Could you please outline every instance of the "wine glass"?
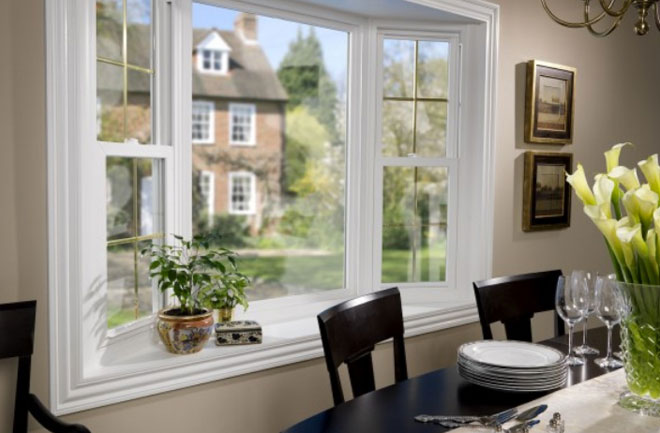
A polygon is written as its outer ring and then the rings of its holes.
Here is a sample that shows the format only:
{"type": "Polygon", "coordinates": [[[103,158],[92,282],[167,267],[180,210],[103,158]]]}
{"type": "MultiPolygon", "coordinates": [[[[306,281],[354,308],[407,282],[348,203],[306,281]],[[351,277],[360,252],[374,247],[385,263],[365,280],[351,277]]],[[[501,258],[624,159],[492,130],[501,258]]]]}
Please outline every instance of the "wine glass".
{"type": "Polygon", "coordinates": [[[573,331],[576,324],[583,319],[587,309],[586,280],[580,276],[580,272],[574,272],[568,277],[560,276],[558,280],[555,302],[556,310],[559,315],[566,323],[569,329],[569,342],[567,364],[573,366],[584,365],[584,359],[573,354],[573,331]]]}
{"type": "Polygon", "coordinates": [[[623,365],[621,361],[615,358],[612,353],[612,328],[621,321],[621,314],[620,309],[622,300],[616,286],[616,282],[613,278],[605,277],[598,277],[595,285],[597,302],[595,311],[597,316],[607,326],[607,353],[605,357],[595,359],[595,363],[601,367],[611,369],[620,367],[623,365]]]}
{"type": "Polygon", "coordinates": [[[598,274],[590,272],[580,271],[583,274],[586,281],[587,289],[587,308],[583,323],[583,339],[582,344],[574,349],[575,353],[582,355],[599,355],[599,350],[586,344],[587,342],[588,318],[594,313],[596,306],[595,285],[598,275],[598,274]]]}

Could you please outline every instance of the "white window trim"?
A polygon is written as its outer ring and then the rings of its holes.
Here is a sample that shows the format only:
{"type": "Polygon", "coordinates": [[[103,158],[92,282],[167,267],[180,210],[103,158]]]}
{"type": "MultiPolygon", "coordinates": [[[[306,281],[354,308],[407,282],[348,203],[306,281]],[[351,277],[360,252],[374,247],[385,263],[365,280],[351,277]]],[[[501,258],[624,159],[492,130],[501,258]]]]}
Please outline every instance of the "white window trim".
{"type": "MultiPolygon", "coordinates": [[[[192,139],[193,144],[204,145],[209,145],[215,143],[215,105],[213,101],[201,100],[193,100],[193,105],[206,106],[209,111],[209,125],[208,132],[209,130],[209,135],[207,139],[192,139]]],[[[194,106],[193,109],[194,112],[194,106]]]]}
{"type": "MultiPolygon", "coordinates": [[[[323,356],[313,316],[323,309],[357,292],[340,290],[314,296],[310,295],[253,303],[249,315],[264,324],[265,343],[259,346],[228,348],[208,347],[198,355],[170,356],[152,343],[153,336],[142,327],[124,335],[100,349],[92,328],[86,326],[96,300],[85,288],[98,283],[84,266],[88,227],[102,217],[103,209],[92,210],[92,215],[80,216],[85,204],[80,198],[102,186],[84,182],[80,164],[93,149],[95,92],[88,91],[94,82],[93,57],[95,40],[93,3],[86,0],[51,0],[46,3],[47,105],[49,276],[50,406],[56,414],[70,413],[323,356]],[[281,310],[297,305],[285,310],[289,317],[282,322],[281,310]],[[131,363],[124,362],[130,352],[131,363]]],[[[477,33],[469,35],[473,47],[482,47],[473,52],[471,75],[464,80],[476,84],[471,95],[463,95],[464,102],[471,96],[479,103],[471,111],[478,124],[462,139],[477,142],[482,155],[479,173],[473,173],[483,184],[481,195],[471,210],[475,218],[474,233],[460,242],[474,242],[480,249],[471,261],[478,264],[472,274],[474,279],[486,278],[491,274],[493,219],[493,185],[497,56],[499,32],[499,6],[480,0],[408,0],[477,20],[483,24],[477,33]]],[[[374,114],[364,119],[351,113],[363,113],[367,105],[377,100],[375,86],[358,86],[359,82],[369,83],[376,72],[376,54],[367,48],[377,41],[377,29],[373,22],[309,5],[292,6],[283,0],[212,0],[220,6],[354,31],[350,51],[351,68],[349,83],[353,83],[348,114],[350,143],[373,143],[374,114]]],[[[459,287],[452,302],[437,299],[424,302],[407,290],[403,291],[406,337],[478,321],[470,287],[459,287]]],[[[167,188],[175,193],[167,205],[168,223],[189,235],[191,230],[191,197],[183,192],[191,190],[191,151],[184,151],[184,143],[190,143],[190,124],[174,122],[171,126],[173,148],[159,149],[173,175],[167,177],[167,188]]],[[[191,95],[190,47],[192,43],[190,31],[191,11],[189,0],[168,3],[181,19],[172,21],[171,37],[174,51],[184,59],[171,70],[172,99],[165,104],[175,119],[191,119],[191,101],[180,95],[191,95]]],[[[358,214],[356,203],[373,198],[374,174],[373,149],[364,150],[355,145],[348,148],[348,178],[373,179],[360,182],[360,189],[347,189],[348,220],[346,238],[360,237],[360,227],[373,228],[374,206],[358,214]]],[[[347,285],[358,288],[358,294],[374,290],[373,244],[362,243],[347,245],[346,257],[363,261],[346,275],[347,285]],[[359,267],[368,271],[358,274],[359,267]]],[[[151,150],[133,148],[152,158],[151,150]]],[[[104,245],[104,234],[93,243],[104,245]]]]}
{"type": "Polygon", "coordinates": [[[208,195],[206,198],[206,204],[210,227],[213,223],[213,218],[215,214],[215,172],[206,170],[202,170],[200,173],[200,182],[208,182],[208,195]]]}
{"type": "Polygon", "coordinates": [[[248,103],[229,103],[228,107],[229,125],[228,133],[230,146],[249,146],[251,147],[256,146],[257,114],[256,104],[248,103]],[[233,128],[234,124],[233,117],[233,109],[246,109],[250,110],[251,125],[250,136],[247,141],[239,141],[233,140],[233,128]]]}
{"type": "Polygon", "coordinates": [[[256,184],[257,179],[254,173],[246,171],[239,171],[235,172],[228,172],[228,213],[236,215],[254,215],[256,212],[256,207],[257,199],[256,195],[257,191],[256,184]],[[250,199],[247,210],[235,210],[233,204],[233,188],[236,177],[246,177],[250,179],[250,199]]]}

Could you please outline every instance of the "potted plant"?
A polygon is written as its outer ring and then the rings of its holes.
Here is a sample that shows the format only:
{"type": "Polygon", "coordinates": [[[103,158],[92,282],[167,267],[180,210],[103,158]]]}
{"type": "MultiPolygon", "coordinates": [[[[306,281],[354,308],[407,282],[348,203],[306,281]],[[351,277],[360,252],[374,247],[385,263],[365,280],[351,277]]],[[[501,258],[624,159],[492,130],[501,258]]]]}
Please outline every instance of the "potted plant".
{"type": "Polygon", "coordinates": [[[232,256],[227,256],[232,258],[230,261],[230,270],[219,274],[212,288],[204,294],[204,305],[218,313],[216,320],[219,322],[227,322],[232,320],[234,310],[237,305],[241,305],[245,311],[248,307],[248,302],[245,290],[249,283],[249,279],[238,271],[236,263],[232,256]]]}
{"type": "Polygon", "coordinates": [[[150,275],[157,283],[159,290],[164,293],[170,292],[177,301],[177,305],[167,307],[159,312],[157,327],[160,337],[168,351],[178,354],[196,353],[202,349],[212,333],[213,325],[212,312],[202,306],[205,294],[212,290],[225,276],[227,268],[236,270],[235,255],[233,251],[223,248],[211,249],[207,239],[202,236],[195,236],[191,241],[175,235],[178,245],[154,245],[141,251],[151,257],[150,275]]]}

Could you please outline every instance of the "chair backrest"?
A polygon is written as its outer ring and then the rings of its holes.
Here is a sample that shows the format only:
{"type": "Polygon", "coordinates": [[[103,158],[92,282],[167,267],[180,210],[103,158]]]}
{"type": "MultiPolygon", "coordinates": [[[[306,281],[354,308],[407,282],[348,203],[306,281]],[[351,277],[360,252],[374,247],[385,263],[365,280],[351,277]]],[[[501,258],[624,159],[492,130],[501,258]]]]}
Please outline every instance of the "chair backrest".
{"type": "Polygon", "coordinates": [[[395,380],[399,382],[408,379],[403,335],[404,331],[400,294],[398,288],[391,288],[349,300],[328,309],[317,315],[335,406],[345,401],[337,369],[343,363],[347,363],[353,395],[356,397],[374,390],[375,386],[371,353],[375,344],[393,338],[395,380]]]}
{"type": "Polygon", "coordinates": [[[4,334],[0,341],[0,359],[19,357],[14,411],[13,432],[27,432],[28,400],[30,382],[31,356],[33,352],[34,334],[36,307],[36,301],[21,302],[4,304],[0,304],[0,329],[12,331],[4,334]]]}
{"type": "Polygon", "coordinates": [[[36,308],[36,301],[28,301],[14,303],[0,304],[0,329],[12,331],[6,333],[0,340],[0,359],[7,358],[30,356],[33,352],[34,332],[36,308]]]}
{"type": "MultiPolygon", "coordinates": [[[[535,313],[551,310],[555,311],[555,295],[558,278],[562,275],[561,269],[549,271],[494,278],[473,283],[480,321],[484,339],[493,339],[490,323],[501,321],[504,325],[507,338],[511,340],[532,341],[531,320],[535,313]]],[[[563,322],[555,312],[555,336],[564,335],[564,329],[563,322]]]]}

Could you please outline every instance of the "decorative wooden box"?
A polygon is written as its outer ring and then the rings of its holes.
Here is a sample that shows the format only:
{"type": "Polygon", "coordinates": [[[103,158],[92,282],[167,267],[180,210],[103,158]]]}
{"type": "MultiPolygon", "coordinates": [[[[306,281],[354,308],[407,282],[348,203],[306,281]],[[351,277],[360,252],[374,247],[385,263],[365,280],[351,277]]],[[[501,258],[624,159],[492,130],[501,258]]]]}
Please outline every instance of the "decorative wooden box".
{"type": "Polygon", "coordinates": [[[217,345],[233,345],[254,344],[258,344],[262,342],[262,327],[255,321],[231,321],[229,322],[221,322],[215,324],[216,342],[217,345]]]}

